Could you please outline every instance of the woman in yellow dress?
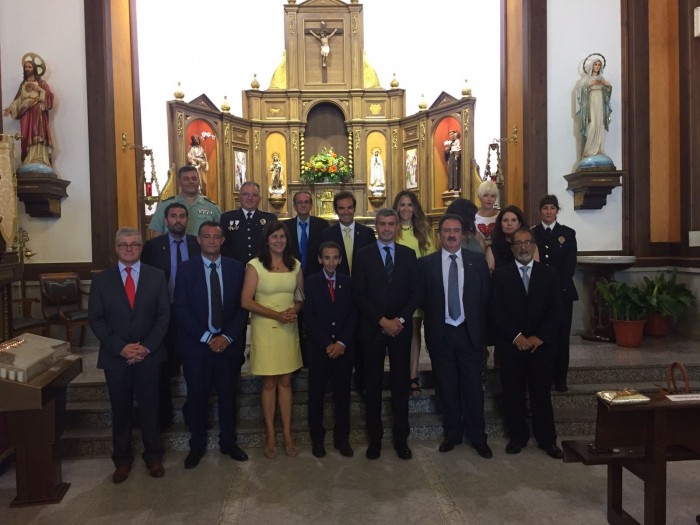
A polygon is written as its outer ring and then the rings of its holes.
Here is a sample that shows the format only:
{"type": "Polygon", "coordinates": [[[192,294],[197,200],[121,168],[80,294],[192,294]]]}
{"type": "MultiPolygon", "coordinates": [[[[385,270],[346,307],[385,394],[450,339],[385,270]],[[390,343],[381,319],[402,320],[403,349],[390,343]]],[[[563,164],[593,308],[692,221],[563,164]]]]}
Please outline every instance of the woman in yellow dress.
{"type": "Polygon", "coordinates": [[[303,276],[300,262],[291,255],[286,225],[277,221],[268,222],[263,231],[263,238],[257,258],[251,259],[246,268],[241,301],[243,307],[251,312],[251,369],[253,374],[262,376],[261,400],[266,429],[264,456],[273,459],[277,454],[274,420],[277,401],[279,405],[286,454],[294,458],[298,452],[293,439],[291,427],[292,401],[292,373],[301,368],[302,362],[298,336],[297,317],[302,305],[303,276]]]}
{"type": "MultiPolygon", "coordinates": [[[[393,204],[393,208],[399,215],[401,227],[396,240],[397,243],[408,247],[414,250],[418,258],[436,251],[433,240],[433,234],[415,193],[404,189],[396,195],[393,204]]],[[[421,345],[421,333],[423,313],[420,309],[414,313],[413,324],[413,333],[411,345],[410,372],[411,382],[410,393],[417,398],[421,393],[420,381],[418,374],[418,367],[421,345]]]]}

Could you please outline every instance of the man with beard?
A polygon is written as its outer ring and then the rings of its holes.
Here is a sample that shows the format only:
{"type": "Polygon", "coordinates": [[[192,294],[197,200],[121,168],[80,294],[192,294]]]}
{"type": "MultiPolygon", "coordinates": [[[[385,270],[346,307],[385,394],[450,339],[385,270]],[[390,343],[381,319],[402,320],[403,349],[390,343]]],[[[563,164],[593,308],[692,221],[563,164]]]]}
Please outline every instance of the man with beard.
{"type": "Polygon", "coordinates": [[[506,449],[507,454],[517,454],[528,444],[530,433],[526,419],[526,391],[529,396],[534,435],[539,447],[554,459],[562,459],[562,452],[556,444],[556,438],[550,388],[555,352],[556,334],[559,322],[560,288],[556,270],[533,260],[536,245],[532,231],[522,228],[513,233],[512,250],[516,261],[497,267],[493,274],[490,313],[494,330],[496,354],[499,358],[506,423],[509,439],[506,449]]]}
{"type": "Polygon", "coordinates": [[[168,359],[162,364],[160,380],[159,405],[159,416],[162,430],[170,426],[173,420],[173,412],[171,382],[171,378],[177,375],[180,364],[175,351],[178,323],[172,307],[174,300],[174,291],[177,271],[182,263],[200,254],[200,248],[196,237],[185,233],[188,221],[188,214],[187,207],[183,204],[175,202],[168,205],[165,210],[165,223],[169,234],[155,237],[144,244],[142,258],[144,263],[162,270],[165,274],[170,294],[171,311],[169,328],[164,341],[168,359]]]}

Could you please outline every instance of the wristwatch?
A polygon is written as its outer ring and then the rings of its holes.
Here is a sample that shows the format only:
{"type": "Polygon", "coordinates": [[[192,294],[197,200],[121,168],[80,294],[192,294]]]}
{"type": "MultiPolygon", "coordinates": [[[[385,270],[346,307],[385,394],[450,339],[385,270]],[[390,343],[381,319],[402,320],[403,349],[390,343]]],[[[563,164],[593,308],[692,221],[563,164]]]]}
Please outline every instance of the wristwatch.
{"type": "Polygon", "coordinates": [[[400,317],[399,320],[402,325],[405,324],[405,319],[402,317],[400,317]]]}

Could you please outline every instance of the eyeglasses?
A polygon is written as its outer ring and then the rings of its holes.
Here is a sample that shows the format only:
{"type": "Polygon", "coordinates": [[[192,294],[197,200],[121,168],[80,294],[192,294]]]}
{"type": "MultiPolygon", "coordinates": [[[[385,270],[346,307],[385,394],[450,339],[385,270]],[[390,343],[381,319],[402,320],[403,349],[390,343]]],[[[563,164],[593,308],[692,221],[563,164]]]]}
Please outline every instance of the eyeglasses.
{"type": "Polygon", "coordinates": [[[117,247],[122,250],[135,250],[141,247],[143,245],[140,243],[129,243],[131,244],[125,243],[119,243],[118,242],[117,247]]]}
{"type": "Polygon", "coordinates": [[[535,244],[535,241],[531,240],[526,240],[524,241],[516,241],[512,242],[512,245],[518,247],[524,246],[525,247],[529,247],[535,244]]]}

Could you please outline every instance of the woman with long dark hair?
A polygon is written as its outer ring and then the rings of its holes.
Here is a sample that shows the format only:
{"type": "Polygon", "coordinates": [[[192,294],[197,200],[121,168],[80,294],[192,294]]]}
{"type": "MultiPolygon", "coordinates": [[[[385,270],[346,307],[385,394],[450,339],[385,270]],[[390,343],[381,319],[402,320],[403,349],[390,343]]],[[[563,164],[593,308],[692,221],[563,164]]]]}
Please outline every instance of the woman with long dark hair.
{"type": "Polygon", "coordinates": [[[243,307],[251,312],[251,372],[262,377],[262,388],[261,399],[266,430],[264,455],[272,460],[277,454],[274,420],[277,403],[279,407],[286,455],[294,458],[298,452],[293,439],[291,427],[292,401],[292,373],[301,368],[302,362],[298,336],[297,317],[302,305],[303,275],[300,262],[291,255],[287,227],[281,222],[271,221],[264,228],[258,256],[250,260],[246,268],[241,301],[243,307]]]}

